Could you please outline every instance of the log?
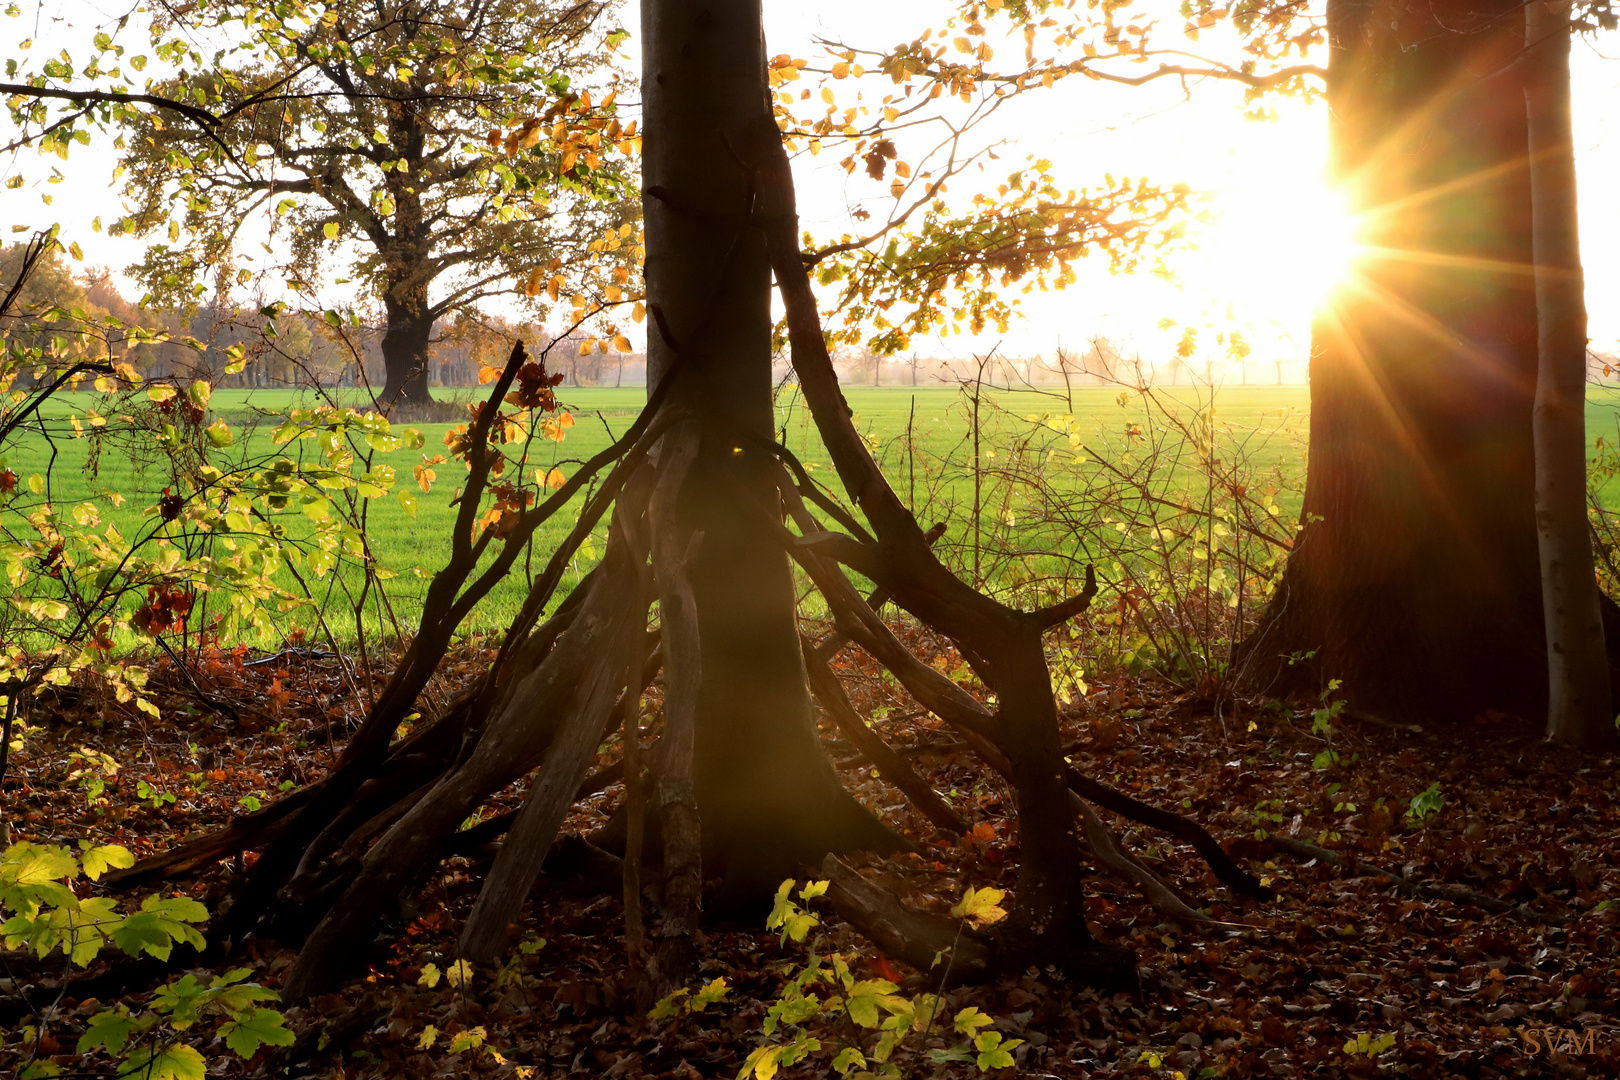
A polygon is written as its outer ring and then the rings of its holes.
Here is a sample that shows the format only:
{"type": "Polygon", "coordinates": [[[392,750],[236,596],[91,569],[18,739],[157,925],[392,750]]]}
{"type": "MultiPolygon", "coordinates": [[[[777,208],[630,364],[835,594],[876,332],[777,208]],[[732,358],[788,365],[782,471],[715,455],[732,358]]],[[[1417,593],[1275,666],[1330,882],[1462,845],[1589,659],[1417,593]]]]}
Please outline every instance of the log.
{"type": "Polygon", "coordinates": [[[820,866],[820,876],[830,882],[826,896],[838,915],[878,946],[885,955],[904,962],[921,972],[924,979],[941,986],[960,985],[984,980],[995,972],[997,952],[992,940],[966,927],[962,920],[908,909],[892,894],[866,880],[849,865],[830,853],[820,866]]]}

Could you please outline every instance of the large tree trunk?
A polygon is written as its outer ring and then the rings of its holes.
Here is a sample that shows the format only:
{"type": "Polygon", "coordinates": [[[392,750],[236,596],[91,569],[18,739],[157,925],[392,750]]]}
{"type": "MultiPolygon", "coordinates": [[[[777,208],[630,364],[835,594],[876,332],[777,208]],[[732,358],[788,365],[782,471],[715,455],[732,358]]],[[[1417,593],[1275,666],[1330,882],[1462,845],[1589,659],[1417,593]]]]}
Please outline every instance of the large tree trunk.
{"type": "Polygon", "coordinates": [[[1350,702],[1371,712],[1425,719],[1467,718],[1494,710],[1540,719],[1546,708],[1547,686],[1535,520],[1531,421],[1536,369],[1536,307],[1533,287],[1526,121],[1517,58],[1524,36],[1519,0],[1329,1],[1331,170],[1360,217],[1364,253],[1314,326],[1310,454],[1301,533],[1265,622],[1240,651],[1250,683],[1276,689],[1290,681],[1340,679],[1350,702]]]}
{"type": "Polygon", "coordinates": [[[1586,508],[1585,403],[1587,324],[1579,238],[1569,70],[1572,6],[1569,0],[1532,0],[1525,6],[1527,74],[1525,89],[1528,123],[1539,354],[1534,416],[1536,471],[1536,516],[1541,562],[1549,680],[1548,737],[1557,743],[1594,748],[1616,741],[1607,658],[1586,508]]]}
{"type": "Polygon", "coordinates": [[[385,329],[381,344],[385,373],[385,386],[378,398],[388,408],[401,403],[427,403],[433,401],[429,388],[429,347],[435,319],[429,307],[426,286],[401,284],[390,289],[384,298],[385,329]]]}
{"type": "Polygon", "coordinates": [[[682,379],[692,403],[708,421],[701,452],[684,489],[685,527],[703,534],[691,574],[701,639],[701,685],[698,693],[695,780],[706,862],[725,874],[728,893],[740,898],[771,889],[804,861],[818,863],[825,852],[897,844],[843,789],[817,743],[796,626],[794,587],[787,556],[746,505],[745,491],[768,504],[777,503],[770,457],[723,434],[729,425],[769,442],[772,431],[770,271],[760,230],[749,227],[750,184],[735,154],[750,126],[770,121],[760,0],[660,0],[643,4],[644,200],[647,256],[645,274],[653,328],[649,335],[648,384],[654,387],[677,362],[688,367],[682,379]]]}

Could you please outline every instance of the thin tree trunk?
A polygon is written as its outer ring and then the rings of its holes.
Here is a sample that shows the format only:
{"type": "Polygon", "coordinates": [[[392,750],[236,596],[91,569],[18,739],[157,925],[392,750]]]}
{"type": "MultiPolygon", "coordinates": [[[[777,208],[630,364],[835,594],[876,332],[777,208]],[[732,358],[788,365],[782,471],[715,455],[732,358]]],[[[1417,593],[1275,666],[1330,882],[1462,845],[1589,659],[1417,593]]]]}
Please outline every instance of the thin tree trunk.
{"type": "Polygon", "coordinates": [[[1615,741],[1614,715],[1610,700],[1609,669],[1586,510],[1585,407],[1587,320],[1579,242],[1569,71],[1572,7],[1570,0],[1530,0],[1525,9],[1528,73],[1525,84],[1528,124],[1538,338],[1538,371],[1534,408],[1536,522],[1541,567],[1549,684],[1547,737],[1562,744],[1592,747],[1615,741]]]}

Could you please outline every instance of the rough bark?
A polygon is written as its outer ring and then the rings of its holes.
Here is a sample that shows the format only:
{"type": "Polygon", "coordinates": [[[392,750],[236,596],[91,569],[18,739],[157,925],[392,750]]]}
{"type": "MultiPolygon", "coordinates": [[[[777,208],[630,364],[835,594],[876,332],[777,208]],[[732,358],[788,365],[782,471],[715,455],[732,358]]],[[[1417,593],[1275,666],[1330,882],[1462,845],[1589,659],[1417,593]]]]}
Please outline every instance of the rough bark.
{"type": "Polygon", "coordinates": [[[1239,652],[1248,681],[1259,689],[1317,688],[1336,677],[1353,706],[1394,719],[1467,719],[1492,710],[1540,719],[1547,692],[1535,526],[1531,419],[1536,367],[1536,297],[1524,268],[1531,260],[1527,135],[1518,57],[1523,37],[1519,0],[1330,0],[1328,7],[1331,172],[1359,217],[1364,252],[1313,326],[1309,463],[1301,532],[1265,621],[1239,652]]]}
{"type": "Polygon", "coordinates": [[[1567,0],[1531,0],[1525,5],[1526,73],[1524,91],[1527,111],[1538,337],[1538,367],[1534,406],[1536,521],[1541,569],[1549,687],[1547,734],[1553,742],[1596,749],[1616,742],[1607,656],[1586,506],[1585,411],[1587,324],[1579,237],[1569,68],[1572,4],[1567,0]]]}
{"type": "Polygon", "coordinates": [[[658,591],[661,625],[665,639],[664,734],[660,741],[653,801],[663,845],[663,890],[642,996],[658,1000],[683,984],[696,969],[696,942],[702,907],[702,829],[694,783],[699,697],[702,680],[701,631],[691,580],[691,566],[702,543],[702,534],[681,523],[681,493],[698,450],[698,425],[690,419],[674,428],[660,453],[661,474],[649,507],[653,569],[658,591]]]}
{"type": "Polygon", "coordinates": [[[649,378],[656,381],[679,360],[705,425],[701,449],[683,491],[683,516],[704,538],[690,573],[701,634],[702,683],[698,690],[695,776],[706,861],[725,876],[728,898],[765,896],[801,862],[816,862],[828,850],[895,846],[895,840],[843,790],[817,744],[797,634],[793,584],[787,557],[736,498],[736,486],[765,502],[775,499],[766,456],[738,445],[737,431],[767,438],[772,430],[770,272],[761,235],[748,223],[749,183],[734,151],[745,131],[770,119],[759,0],[663,0],[643,5],[644,164],[647,295],[656,330],[649,335],[649,378]]]}
{"type": "Polygon", "coordinates": [[[429,390],[430,342],[435,319],[427,308],[425,287],[417,297],[409,294],[417,290],[392,291],[384,300],[385,326],[380,345],[385,372],[385,384],[378,396],[379,403],[387,409],[402,404],[431,403],[433,399],[429,390]]]}

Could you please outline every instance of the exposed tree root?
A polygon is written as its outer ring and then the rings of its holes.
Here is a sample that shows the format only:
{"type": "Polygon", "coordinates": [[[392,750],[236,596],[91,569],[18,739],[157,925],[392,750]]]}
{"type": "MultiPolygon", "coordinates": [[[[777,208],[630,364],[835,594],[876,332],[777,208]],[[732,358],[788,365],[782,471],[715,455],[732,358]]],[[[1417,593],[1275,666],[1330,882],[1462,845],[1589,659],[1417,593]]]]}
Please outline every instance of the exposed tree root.
{"type": "MultiPolygon", "coordinates": [[[[1242,928],[1210,919],[1122,847],[1082,796],[1192,844],[1228,886],[1253,896],[1269,895],[1196,824],[1083,777],[1065,765],[1042,635],[1091,604],[1095,577],[1075,597],[1031,612],[1009,608],[954,576],[930,550],[944,527],[924,531],[900,502],[850,423],[799,256],[790,177],[775,127],[734,146],[755,187],[754,216],[737,228],[762,230],[788,313],[794,367],[842,483],[865,521],[815,485],[789,453],[709,407],[700,347],[665,377],[627,433],[508,529],[477,528],[478,506],[499,458],[490,452],[490,426],[525,357],[519,345],[468,432],[471,447],[450,559],[429,589],[420,633],[327,778],[223,829],[112,877],[124,883],[187,872],[249,847],[263,849],[254,873],[215,934],[233,940],[258,929],[307,939],[283,986],[289,1001],[334,987],[366,951],[379,918],[453,852],[490,859],[480,895],[458,941],[461,958],[496,963],[572,803],[614,779],[611,771],[585,776],[602,738],[623,727],[622,862],[602,851],[592,866],[621,875],[632,968],[644,971],[636,997],[650,1002],[693,977],[706,860],[744,891],[776,867],[836,850],[901,843],[840,790],[830,770],[796,774],[831,787],[760,819],[754,805],[792,771],[776,760],[747,777],[742,800],[728,785],[740,740],[746,767],[763,747],[734,706],[760,639],[727,605],[756,602],[727,591],[726,574],[774,538],[812,579],[833,614],[835,631],[819,644],[788,638],[786,717],[812,740],[804,680],[845,738],[939,830],[961,834],[967,823],[857,713],[827,659],[851,641],[892,672],[919,704],[945,721],[1015,789],[1021,857],[1013,913],[990,937],[965,931],[958,921],[913,912],[833,857],[823,864],[835,908],[887,952],[948,984],[1050,962],[1100,986],[1133,982],[1132,954],[1093,940],[1084,920],[1082,845],[1172,918],[1220,929],[1242,928]],[[467,613],[512,566],[537,528],[606,468],[566,538],[545,564],[486,674],[432,723],[394,741],[467,613]],[[875,610],[891,599],[933,631],[950,639],[996,697],[991,708],[911,652],[875,610]],[[611,514],[605,557],[544,622],[542,617],[579,546],[611,514]],[[639,744],[641,693],[662,666],[664,731],[644,764],[639,744]],[[459,825],[488,799],[538,766],[522,808],[458,833],[459,825]],[[655,651],[649,660],[646,624],[653,599],[660,608],[655,651]],[[878,585],[863,598],[844,566],[878,585]]],[[[663,312],[651,305],[654,326],[669,335],[663,312]]],[[[789,599],[787,563],[773,552],[789,599]]]]}

